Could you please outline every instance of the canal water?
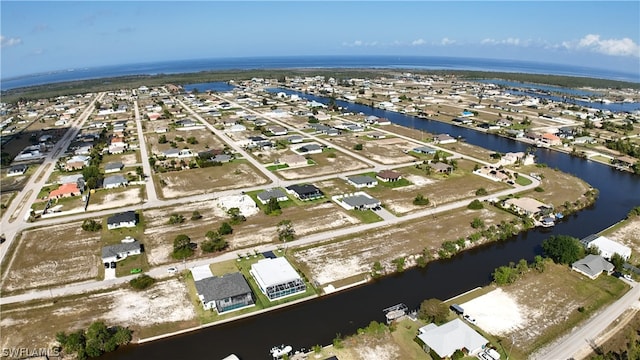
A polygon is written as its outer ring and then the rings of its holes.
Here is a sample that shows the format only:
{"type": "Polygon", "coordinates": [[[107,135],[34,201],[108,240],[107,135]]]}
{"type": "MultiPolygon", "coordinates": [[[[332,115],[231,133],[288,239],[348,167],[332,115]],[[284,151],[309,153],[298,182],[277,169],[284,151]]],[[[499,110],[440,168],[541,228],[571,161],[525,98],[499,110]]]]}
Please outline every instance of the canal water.
{"type": "MultiPolygon", "coordinates": [[[[582,178],[600,191],[600,196],[593,206],[566,218],[551,229],[535,229],[504,241],[465,251],[450,259],[436,261],[423,268],[410,269],[401,274],[389,276],[365,285],[245,319],[141,345],[132,345],[106,355],[106,359],[220,359],[234,352],[242,359],[270,359],[269,349],[275,345],[286,344],[296,349],[309,349],[316,344],[329,345],[337,334],[350,335],[373,320],[384,321],[382,309],[403,302],[410,308],[418,307],[422,300],[432,298],[447,299],[479,286],[484,286],[491,282],[491,273],[496,267],[523,259],[532,260],[534,256],[541,253],[541,242],[553,234],[565,234],[580,238],[600,231],[624,218],[632,207],[640,205],[640,177],[613,169],[608,166],[545,149],[537,149],[537,160],[549,166],[582,178]]],[[[338,105],[347,107],[351,111],[387,118],[397,124],[424,130],[431,133],[447,133],[455,137],[461,136],[469,143],[500,152],[525,151],[529,145],[509,139],[443,123],[413,117],[345,102],[337,101],[338,105]]],[[[300,93],[296,93],[308,99],[327,103],[327,99],[300,93]]],[[[296,92],[280,89],[273,89],[291,94],[296,92]]]]}

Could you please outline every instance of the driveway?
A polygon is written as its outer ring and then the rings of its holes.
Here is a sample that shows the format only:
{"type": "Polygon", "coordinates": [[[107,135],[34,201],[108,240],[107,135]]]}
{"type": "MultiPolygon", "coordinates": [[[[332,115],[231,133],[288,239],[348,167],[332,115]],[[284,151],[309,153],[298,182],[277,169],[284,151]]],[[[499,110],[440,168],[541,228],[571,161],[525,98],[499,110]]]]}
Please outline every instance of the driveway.
{"type": "Polygon", "coordinates": [[[105,275],[104,280],[111,280],[116,278],[116,269],[114,268],[105,268],[105,275]]]}

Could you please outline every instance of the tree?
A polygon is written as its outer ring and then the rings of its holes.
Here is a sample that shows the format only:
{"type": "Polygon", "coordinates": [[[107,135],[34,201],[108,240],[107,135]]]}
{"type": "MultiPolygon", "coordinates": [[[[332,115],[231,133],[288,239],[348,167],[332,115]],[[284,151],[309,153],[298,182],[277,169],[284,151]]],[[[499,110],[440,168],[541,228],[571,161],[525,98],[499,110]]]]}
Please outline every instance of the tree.
{"type": "Polygon", "coordinates": [[[194,210],[191,217],[191,220],[198,220],[202,219],[203,216],[198,212],[200,211],[194,210]]]}
{"type": "Polygon", "coordinates": [[[534,262],[533,266],[539,273],[544,272],[545,268],[545,261],[543,257],[539,255],[536,255],[534,258],[534,262]]]}
{"type": "Polygon", "coordinates": [[[232,233],[233,231],[233,229],[229,223],[225,222],[223,222],[220,226],[218,230],[219,234],[223,235],[227,235],[232,233]]]}
{"type": "Polygon", "coordinates": [[[483,196],[488,195],[488,193],[486,189],[484,188],[480,188],[475,192],[476,196],[483,196]]]}
{"type": "Polygon", "coordinates": [[[163,133],[158,139],[158,143],[160,144],[164,144],[168,142],[168,141],[165,135],[163,133]]]}
{"type": "Polygon", "coordinates": [[[551,236],[549,239],[544,240],[542,244],[542,248],[545,255],[553,260],[554,262],[562,264],[570,264],[580,259],[584,256],[585,250],[583,246],[580,243],[578,239],[567,235],[559,235],[555,236],[551,236]]]}
{"type": "Polygon", "coordinates": [[[477,217],[473,219],[471,223],[471,227],[475,229],[482,228],[486,227],[485,226],[485,224],[483,220],[477,217]]]}
{"type": "Polygon", "coordinates": [[[458,349],[452,354],[451,359],[454,360],[459,360],[465,357],[463,350],[458,349]]]}
{"type": "Polygon", "coordinates": [[[467,208],[469,209],[476,210],[483,209],[483,204],[477,198],[470,203],[468,204],[467,208]]]}
{"type": "Polygon", "coordinates": [[[194,137],[188,137],[186,140],[187,143],[190,144],[198,144],[198,142],[196,138],[194,137]]]}
{"type": "Polygon", "coordinates": [[[193,250],[191,246],[191,240],[188,235],[180,234],[174,239],[173,250],[173,257],[177,259],[183,259],[188,257],[193,254],[193,250]]]}
{"type": "Polygon", "coordinates": [[[84,231],[88,231],[93,232],[99,231],[102,229],[102,225],[98,222],[92,219],[87,219],[83,221],[82,228],[84,231]]]}
{"type": "Polygon", "coordinates": [[[611,256],[610,260],[611,262],[614,266],[616,271],[621,271],[624,269],[625,259],[620,254],[616,253],[615,253],[611,256]]]}
{"type": "Polygon", "coordinates": [[[143,274],[129,281],[129,283],[133,288],[137,290],[141,290],[145,289],[149,287],[155,283],[155,279],[145,274],[143,274]]]}
{"type": "Polygon", "coordinates": [[[215,231],[208,231],[205,235],[207,239],[201,245],[202,250],[206,252],[214,252],[224,250],[229,244],[224,240],[219,232],[215,231]]]}
{"type": "Polygon", "coordinates": [[[271,198],[270,198],[264,210],[265,214],[269,215],[272,214],[280,214],[281,212],[281,208],[277,199],[278,198],[273,197],[271,198]]]}
{"type": "Polygon", "coordinates": [[[514,268],[507,266],[501,266],[494,270],[493,275],[494,282],[498,285],[504,285],[513,283],[517,278],[517,274],[514,268]]]}
{"type": "Polygon", "coordinates": [[[231,220],[231,224],[234,225],[238,224],[244,221],[246,221],[246,217],[245,216],[241,214],[240,209],[236,207],[234,207],[227,210],[227,214],[230,216],[231,220]]]}
{"type": "Polygon", "coordinates": [[[287,241],[291,241],[296,238],[295,237],[295,231],[292,224],[290,220],[281,220],[277,225],[278,240],[285,242],[287,241]]]}
{"type": "Polygon", "coordinates": [[[103,175],[100,171],[98,166],[91,165],[86,167],[82,170],[82,174],[85,181],[86,187],[90,189],[96,189],[103,179],[103,175]]]}
{"type": "Polygon", "coordinates": [[[363,144],[359,143],[358,143],[354,145],[353,148],[355,150],[363,150],[363,144]]]}
{"type": "Polygon", "coordinates": [[[430,202],[428,198],[426,198],[421,194],[417,194],[413,201],[414,206],[415,205],[429,205],[430,202]]]}
{"type": "Polygon", "coordinates": [[[440,300],[435,298],[431,298],[423,301],[420,306],[418,313],[419,318],[428,322],[433,322],[437,324],[443,323],[447,318],[449,314],[449,310],[446,304],[440,300]]]}
{"type": "Polygon", "coordinates": [[[144,175],[144,172],[142,167],[141,166],[137,166],[135,170],[136,171],[136,175],[141,179],[144,175]]]}
{"type": "Polygon", "coordinates": [[[184,222],[185,220],[184,216],[180,214],[174,213],[170,215],[170,218],[168,222],[170,224],[179,224],[184,222]]]}

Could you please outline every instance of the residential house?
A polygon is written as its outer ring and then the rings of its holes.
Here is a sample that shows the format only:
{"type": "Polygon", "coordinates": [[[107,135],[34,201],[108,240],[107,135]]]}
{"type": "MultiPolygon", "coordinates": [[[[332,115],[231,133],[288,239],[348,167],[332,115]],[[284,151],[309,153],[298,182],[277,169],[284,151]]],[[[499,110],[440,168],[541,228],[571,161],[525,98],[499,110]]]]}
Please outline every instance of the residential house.
{"type": "Polygon", "coordinates": [[[453,167],[451,165],[441,162],[438,162],[434,163],[429,163],[430,168],[434,170],[437,173],[449,174],[453,171],[453,167]]]}
{"type": "Polygon", "coordinates": [[[421,146],[413,149],[411,150],[413,151],[420,154],[431,154],[431,155],[435,154],[437,150],[428,146],[421,146]]]}
{"type": "Polygon", "coordinates": [[[193,127],[199,125],[199,123],[189,118],[185,118],[175,122],[176,125],[180,127],[193,127]]]}
{"type": "Polygon", "coordinates": [[[128,149],[128,144],[125,142],[124,137],[116,136],[110,140],[110,144],[109,145],[108,150],[110,154],[118,154],[122,153],[128,149]]]}
{"type": "Polygon", "coordinates": [[[23,175],[27,172],[28,166],[24,164],[20,164],[22,165],[17,165],[11,166],[7,173],[7,176],[11,177],[12,176],[18,176],[23,175]]]}
{"type": "Polygon", "coordinates": [[[271,198],[275,198],[278,202],[288,200],[287,196],[282,190],[278,189],[270,189],[260,193],[257,195],[257,199],[264,205],[265,205],[269,202],[271,198]]]}
{"type": "Polygon", "coordinates": [[[84,182],[84,179],[82,174],[71,174],[73,175],[62,176],[58,179],[57,183],[60,184],[73,183],[77,183],[81,181],[84,182]]]}
{"type": "Polygon", "coordinates": [[[304,166],[308,164],[307,160],[304,156],[297,154],[287,154],[282,157],[279,161],[281,163],[286,164],[290,167],[304,166]]]}
{"type": "Polygon", "coordinates": [[[313,144],[308,144],[297,148],[297,152],[307,154],[311,154],[322,153],[322,148],[320,145],[312,143],[313,144]]]}
{"type": "Polygon", "coordinates": [[[382,139],[386,138],[386,134],[385,133],[377,132],[371,132],[367,134],[368,137],[374,139],[382,139]]]}
{"type": "Polygon", "coordinates": [[[606,272],[607,274],[611,274],[615,268],[614,265],[609,262],[599,255],[590,254],[584,258],[573,263],[572,266],[572,270],[579,272],[592,279],[596,279],[602,272],[606,272]]]}
{"type": "Polygon", "coordinates": [[[87,144],[85,145],[79,146],[78,148],[74,150],[74,155],[88,155],[91,153],[93,146],[92,144],[87,144]]]}
{"type": "Polygon", "coordinates": [[[417,338],[426,352],[432,351],[441,358],[450,358],[456,350],[461,350],[471,357],[479,353],[489,341],[466,324],[461,319],[457,318],[440,326],[431,323],[419,329],[417,338]]]}
{"type": "Polygon", "coordinates": [[[73,183],[68,183],[62,184],[59,188],[54,190],[50,192],[48,198],[51,199],[57,199],[66,197],[79,196],[83,192],[79,188],[77,183],[71,182],[73,183]]]}
{"type": "Polygon", "coordinates": [[[107,227],[109,230],[126,227],[127,228],[136,226],[138,221],[137,214],[133,211],[125,211],[127,212],[118,213],[112,216],[107,219],[107,227]]]}
{"type": "Polygon", "coordinates": [[[269,258],[260,260],[251,266],[250,274],[253,276],[260,289],[270,300],[274,300],[301,293],[306,291],[306,285],[298,273],[289,263],[285,257],[278,257],[276,258],[269,258]]]}
{"type": "Polygon", "coordinates": [[[402,177],[400,173],[390,170],[382,170],[376,174],[376,177],[380,180],[384,182],[394,182],[400,180],[402,177]]]}
{"type": "Polygon", "coordinates": [[[335,197],[335,201],[344,208],[348,210],[363,210],[372,209],[381,206],[381,202],[377,199],[374,198],[363,192],[357,192],[357,193],[335,197]]]}
{"type": "Polygon", "coordinates": [[[546,133],[542,135],[541,141],[551,146],[558,146],[562,144],[562,142],[561,138],[553,134],[550,133],[546,133]]]}
{"type": "Polygon", "coordinates": [[[504,201],[504,205],[506,208],[510,208],[518,213],[531,217],[542,215],[551,210],[552,206],[543,203],[537,200],[531,198],[524,197],[520,198],[510,198],[504,201]]]}
{"type": "Polygon", "coordinates": [[[102,248],[102,252],[101,256],[103,262],[110,262],[123,260],[129,256],[142,254],[142,247],[140,242],[131,238],[125,238],[121,243],[113,245],[106,246],[102,248]]]}
{"type": "Polygon", "coordinates": [[[512,121],[501,118],[497,120],[496,125],[497,125],[501,127],[509,127],[513,125],[513,123],[512,121]]]}
{"type": "Polygon", "coordinates": [[[453,143],[457,142],[457,140],[449,135],[450,134],[439,134],[433,138],[433,142],[437,144],[446,144],[453,143]]]}
{"type": "Polygon", "coordinates": [[[238,124],[230,126],[229,131],[234,132],[241,132],[247,130],[245,126],[240,124],[238,124]]]}
{"type": "Polygon", "coordinates": [[[348,177],[347,180],[350,184],[357,188],[365,188],[363,187],[371,188],[377,186],[378,182],[377,180],[369,176],[351,176],[353,177],[348,177]]]}
{"type": "Polygon", "coordinates": [[[265,129],[268,131],[272,133],[272,135],[277,136],[286,135],[288,134],[288,130],[286,128],[279,126],[269,126],[265,129]]]}
{"type": "Polygon", "coordinates": [[[505,131],[505,133],[509,136],[515,138],[521,138],[525,136],[525,135],[524,131],[515,129],[510,129],[505,131]]]}
{"type": "Polygon", "coordinates": [[[324,193],[318,188],[313,185],[306,184],[304,185],[293,185],[286,187],[287,192],[293,195],[297,198],[304,201],[307,200],[312,200],[324,197],[324,193]]]}
{"type": "Polygon", "coordinates": [[[586,248],[590,248],[594,247],[598,249],[602,257],[606,259],[610,259],[616,253],[622,257],[625,261],[628,260],[631,255],[631,248],[620,243],[612,240],[606,237],[597,235],[591,235],[587,237],[580,240],[580,241],[586,248]]]}
{"type": "Polygon", "coordinates": [[[216,276],[209,277],[194,281],[198,296],[205,310],[216,310],[219,314],[224,313],[229,311],[254,305],[253,294],[244,276],[239,272],[235,272],[218,277],[216,276]]]}
{"type": "Polygon", "coordinates": [[[293,144],[297,143],[301,143],[302,142],[304,138],[302,136],[298,135],[292,135],[287,138],[288,142],[293,144]]]}
{"type": "Polygon", "coordinates": [[[104,178],[103,183],[103,188],[108,189],[110,189],[128,185],[128,181],[124,178],[124,176],[117,174],[118,175],[114,175],[104,178]]]}
{"type": "Polygon", "coordinates": [[[589,136],[580,136],[582,137],[578,137],[573,140],[572,144],[594,144],[598,141],[594,138],[589,136]]]}
{"type": "Polygon", "coordinates": [[[67,160],[65,164],[65,167],[67,171],[71,171],[76,170],[83,169],[84,167],[89,165],[90,157],[88,156],[80,155],[76,155],[67,160]]]}
{"type": "Polygon", "coordinates": [[[121,162],[110,162],[105,165],[105,173],[112,173],[121,171],[124,167],[124,164],[121,162]]]}
{"type": "Polygon", "coordinates": [[[457,117],[452,120],[455,124],[464,125],[468,125],[473,123],[473,120],[467,117],[457,117]]]}
{"type": "Polygon", "coordinates": [[[184,149],[170,148],[170,149],[163,151],[163,155],[167,158],[189,158],[194,156],[194,154],[188,149],[184,149]]]}

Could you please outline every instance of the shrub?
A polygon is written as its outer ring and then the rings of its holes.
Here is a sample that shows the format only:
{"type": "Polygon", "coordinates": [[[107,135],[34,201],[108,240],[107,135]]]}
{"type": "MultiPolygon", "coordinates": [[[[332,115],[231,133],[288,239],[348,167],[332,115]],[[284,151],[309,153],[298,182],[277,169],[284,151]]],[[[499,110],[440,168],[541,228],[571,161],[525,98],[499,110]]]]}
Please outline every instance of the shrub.
{"type": "Polygon", "coordinates": [[[184,216],[180,214],[174,213],[170,215],[169,224],[179,224],[184,222],[185,220],[184,216]]]}
{"type": "Polygon", "coordinates": [[[220,234],[221,235],[227,235],[232,233],[233,231],[233,229],[229,223],[225,222],[223,222],[220,226],[218,230],[218,231],[220,234]]]}
{"type": "Polygon", "coordinates": [[[156,280],[148,275],[144,274],[143,274],[131,280],[130,280],[129,284],[135,289],[138,290],[142,290],[147,288],[154,284],[156,280]]]}
{"type": "Polygon", "coordinates": [[[484,188],[480,188],[475,192],[476,196],[483,196],[488,195],[488,193],[486,189],[484,188]]]}
{"type": "Polygon", "coordinates": [[[473,219],[471,223],[471,227],[475,229],[479,228],[483,228],[485,225],[484,221],[481,219],[477,217],[473,219]]]}
{"type": "Polygon", "coordinates": [[[430,202],[428,198],[426,198],[421,194],[419,194],[414,198],[413,203],[415,205],[429,205],[430,202]]]}
{"type": "Polygon", "coordinates": [[[193,211],[191,218],[191,220],[198,220],[202,219],[203,216],[199,213],[199,211],[195,210],[197,211],[193,211]]]}
{"type": "Polygon", "coordinates": [[[474,199],[467,207],[469,209],[476,210],[483,209],[484,206],[483,205],[478,199],[474,199]]]}
{"type": "Polygon", "coordinates": [[[544,192],[544,189],[542,187],[538,186],[539,187],[534,188],[534,191],[539,192],[544,192]]]}
{"type": "Polygon", "coordinates": [[[85,231],[96,232],[101,230],[102,229],[102,225],[98,222],[92,219],[88,219],[83,221],[82,228],[85,231]]]}
{"type": "Polygon", "coordinates": [[[363,144],[359,143],[357,145],[356,143],[353,147],[354,150],[363,150],[363,144]]]}

